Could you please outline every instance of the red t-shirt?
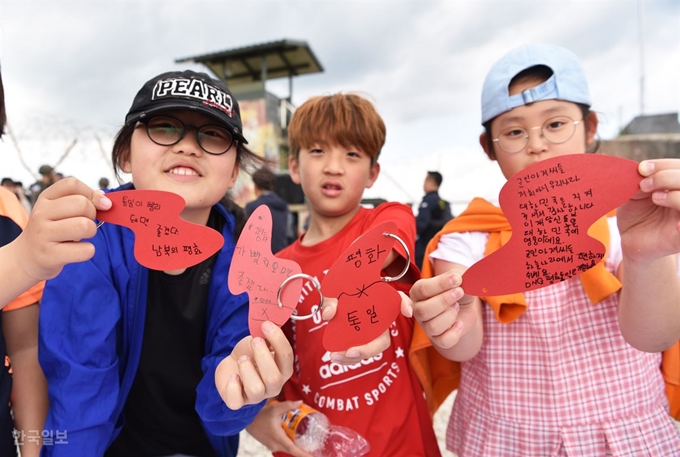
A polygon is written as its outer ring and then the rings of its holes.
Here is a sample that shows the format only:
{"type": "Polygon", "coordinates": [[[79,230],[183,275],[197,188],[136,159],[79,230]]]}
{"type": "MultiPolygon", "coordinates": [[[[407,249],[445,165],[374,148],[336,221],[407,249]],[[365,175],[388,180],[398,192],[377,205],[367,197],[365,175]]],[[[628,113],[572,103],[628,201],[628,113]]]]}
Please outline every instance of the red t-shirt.
{"type": "MultiPolygon", "coordinates": [[[[302,400],[311,407],[325,413],[332,423],[353,429],[366,438],[372,448],[368,456],[440,456],[438,446],[421,387],[408,362],[407,354],[413,331],[413,320],[400,315],[390,328],[391,344],[383,353],[352,366],[341,365],[330,361],[330,353],[323,348],[322,339],[326,323],[318,313],[314,318],[300,321],[290,321],[283,327],[295,351],[294,373],[284,387],[282,395],[285,400],[302,400]]],[[[412,210],[408,206],[397,203],[384,203],[373,209],[361,208],[355,217],[336,235],[313,246],[303,246],[299,240],[277,254],[279,258],[291,259],[299,263],[304,273],[315,276],[321,283],[325,274],[334,262],[353,241],[372,227],[386,221],[397,222],[399,236],[414,253],[415,221],[412,210]]],[[[319,302],[316,290],[309,280],[304,280],[302,296],[297,307],[298,315],[308,315],[319,302]]],[[[408,293],[410,285],[401,283],[390,283],[398,289],[408,293]]],[[[393,247],[405,257],[401,244],[395,243],[393,247]]]]}

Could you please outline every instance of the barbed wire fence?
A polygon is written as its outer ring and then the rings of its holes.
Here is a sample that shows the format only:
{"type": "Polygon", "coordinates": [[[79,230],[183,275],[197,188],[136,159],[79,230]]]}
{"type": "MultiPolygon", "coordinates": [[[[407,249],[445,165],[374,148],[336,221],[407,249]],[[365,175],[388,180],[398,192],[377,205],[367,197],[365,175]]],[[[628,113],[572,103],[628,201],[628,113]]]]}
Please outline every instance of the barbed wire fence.
{"type": "Polygon", "coordinates": [[[115,181],[108,150],[112,147],[114,132],[105,128],[88,125],[83,125],[67,119],[44,116],[36,116],[11,122],[7,127],[9,142],[5,141],[0,147],[4,150],[1,156],[3,164],[14,163],[20,166],[21,170],[3,165],[3,174],[7,175],[11,173],[25,177],[27,173],[33,180],[41,179],[37,171],[41,165],[49,165],[66,176],[73,176],[92,186],[96,185],[100,177],[108,177],[111,182],[115,181]],[[15,160],[8,156],[14,156],[15,160]]]}

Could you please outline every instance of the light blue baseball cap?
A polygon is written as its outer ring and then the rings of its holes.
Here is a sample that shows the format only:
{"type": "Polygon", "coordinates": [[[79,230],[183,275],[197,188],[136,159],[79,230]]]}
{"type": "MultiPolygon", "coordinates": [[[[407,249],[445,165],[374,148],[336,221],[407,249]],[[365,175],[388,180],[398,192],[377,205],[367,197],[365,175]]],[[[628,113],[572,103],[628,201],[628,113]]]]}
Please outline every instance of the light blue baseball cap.
{"type": "Polygon", "coordinates": [[[538,101],[552,99],[562,100],[591,106],[591,101],[584,70],[576,55],[562,47],[550,44],[528,44],[512,50],[493,65],[485,79],[482,94],[482,124],[516,107],[538,101]],[[509,86],[512,79],[518,74],[524,70],[537,65],[543,65],[548,67],[552,70],[553,74],[547,81],[513,96],[509,95],[509,86]]]}

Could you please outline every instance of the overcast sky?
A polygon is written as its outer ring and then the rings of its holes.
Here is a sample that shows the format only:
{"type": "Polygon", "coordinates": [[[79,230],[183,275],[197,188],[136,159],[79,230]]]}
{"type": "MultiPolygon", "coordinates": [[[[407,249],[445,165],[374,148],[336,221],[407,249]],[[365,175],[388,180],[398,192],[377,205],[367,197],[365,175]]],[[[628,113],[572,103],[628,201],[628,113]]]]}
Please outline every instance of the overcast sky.
{"type": "MultiPolygon", "coordinates": [[[[107,160],[113,134],[118,130],[136,92],[146,80],[164,71],[188,68],[205,71],[200,65],[175,64],[175,59],[283,39],[306,40],[325,69],[323,73],[298,77],[294,80],[293,103],[298,105],[310,96],[345,91],[360,91],[370,94],[387,124],[387,142],[381,157],[382,175],[367,195],[401,201],[418,201],[422,196],[422,184],[426,170],[437,169],[444,175],[443,196],[454,201],[465,201],[477,195],[495,199],[503,181],[496,165],[488,161],[478,145],[481,85],[490,65],[511,48],[530,42],[552,42],[569,48],[581,58],[588,76],[594,109],[600,114],[600,137],[609,138],[641,111],[641,77],[644,73],[644,107],[645,115],[680,111],[680,2],[676,0],[572,0],[312,1],[139,1],[40,1],[0,0],[0,56],[10,125],[17,140],[17,145],[9,137],[0,142],[0,174],[29,183],[34,179],[19,161],[18,145],[28,166],[34,173],[42,163],[55,164],[75,137],[79,140],[58,169],[95,187],[100,176],[113,177],[107,160]]],[[[266,86],[272,93],[288,96],[287,81],[273,81],[266,86]]]]}

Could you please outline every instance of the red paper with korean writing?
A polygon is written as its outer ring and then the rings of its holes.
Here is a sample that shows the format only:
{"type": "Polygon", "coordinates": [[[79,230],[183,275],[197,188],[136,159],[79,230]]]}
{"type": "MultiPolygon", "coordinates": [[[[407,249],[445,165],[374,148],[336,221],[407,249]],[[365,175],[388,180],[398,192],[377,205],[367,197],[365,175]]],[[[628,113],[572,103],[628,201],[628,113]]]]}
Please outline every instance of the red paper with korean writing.
{"type": "Polygon", "coordinates": [[[323,345],[328,352],[343,351],[351,347],[365,344],[371,342],[383,333],[397,317],[400,311],[401,298],[397,291],[381,278],[381,269],[396,239],[383,235],[387,233],[397,233],[397,225],[393,222],[385,222],[374,227],[359,238],[335,261],[323,280],[321,289],[324,297],[334,297],[338,299],[338,310],[324,330],[323,345]]]}
{"type": "Polygon", "coordinates": [[[296,308],[302,290],[302,279],[294,279],[287,283],[281,294],[282,307],[278,305],[277,296],[279,288],[287,278],[301,272],[301,267],[295,261],[276,258],[271,250],[272,218],[271,212],[266,205],[260,205],[250,216],[238,240],[234,253],[228,279],[228,287],[233,294],[248,293],[249,301],[249,328],[251,335],[263,337],[260,325],[267,319],[280,327],[288,320],[296,308]]]}
{"type": "Polygon", "coordinates": [[[184,269],[202,262],[221,249],[224,243],[223,236],[212,228],[182,220],[180,214],[186,204],[182,197],[170,192],[154,190],[128,190],[107,193],[106,196],[113,202],[110,210],[97,212],[97,220],[129,227],[135,234],[134,254],[137,261],[142,265],[150,269],[164,271],[184,269]]]}
{"type": "Polygon", "coordinates": [[[619,157],[590,154],[572,154],[553,158],[535,163],[511,177],[500,192],[499,203],[512,228],[512,236],[504,246],[473,265],[464,273],[462,286],[467,294],[479,296],[492,296],[512,294],[540,288],[565,280],[582,273],[593,267],[604,258],[605,248],[601,242],[587,235],[588,228],[600,218],[627,201],[639,190],[640,175],[637,162],[619,157]]]}

